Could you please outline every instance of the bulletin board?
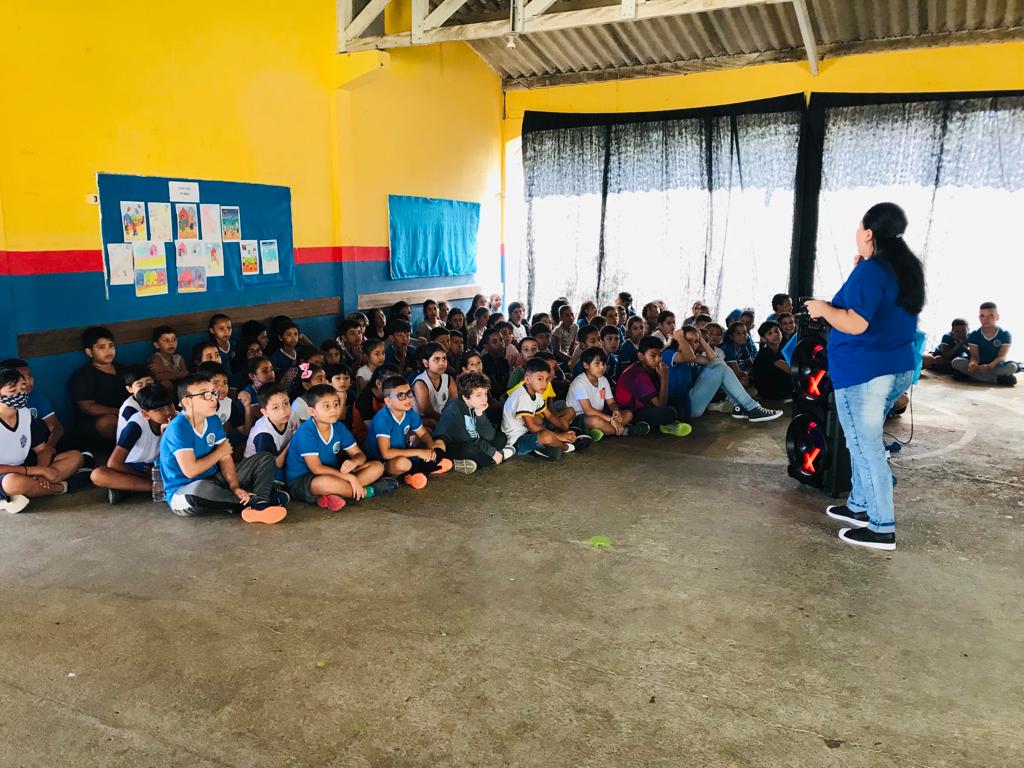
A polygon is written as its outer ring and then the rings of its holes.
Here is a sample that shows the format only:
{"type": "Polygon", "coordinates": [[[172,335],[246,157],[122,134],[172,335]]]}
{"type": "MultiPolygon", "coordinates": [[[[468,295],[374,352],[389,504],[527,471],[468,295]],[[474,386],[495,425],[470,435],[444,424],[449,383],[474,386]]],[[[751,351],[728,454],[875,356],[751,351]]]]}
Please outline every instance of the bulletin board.
{"type": "Polygon", "coordinates": [[[97,173],[107,299],[118,300],[162,295],[236,291],[273,286],[291,286],[295,279],[290,187],[247,183],[122,175],[97,173]]]}

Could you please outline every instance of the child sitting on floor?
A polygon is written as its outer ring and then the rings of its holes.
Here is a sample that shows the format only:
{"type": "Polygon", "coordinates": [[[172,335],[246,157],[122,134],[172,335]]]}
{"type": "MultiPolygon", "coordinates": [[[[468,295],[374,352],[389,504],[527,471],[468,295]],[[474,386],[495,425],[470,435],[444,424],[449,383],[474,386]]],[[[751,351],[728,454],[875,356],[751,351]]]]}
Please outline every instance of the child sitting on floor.
{"type": "Polygon", "coordinates": [[[604,351],[607,357],[605,376],[613,387],[618,377],[621,368],[618,353],[622,338],[619,327],[607,326],[601,329],[600,339],[601,347],[604,351]]]}
{"type": "Polygon", "coordinates": [[[509,376],[506,383],[506,393],[520,383],[524,379],[525,364],[539,352],[539,346],[537,340],[532,337],[528,336],[520,341],[520,353],[522,364],[510,372],[509,376]]]}
{"type": "Polygon", "coordinates": [[[298,354],[297,350],[300,332],[297,324],[289,320],[281,320],[276,329],[276,341],[278,348],[271,356],[271,362],[276,371],[278,380],[282,380],[283,373],[298,363],[298,354]]]}
{"type": "Polygon", "coordinates": [[[563,304],[557,309],[558,324],[551,331],[551,351],[561,363],[569,360],[576,349],[578,338],[579,327],[575,323],[575,315],[571,305],[563,304]]]}
{"type": "Polygon", "coordinates": [[[464,460],[453,461],[446,456],[444,441],[435,441],[412,407],[413,394],[407,382],[399,376],[392,376],[380,383],[386,405],[374,416],[366,442],[366,454],[374,459],[383,461],[388,477],[402,478],[406,484],[415,489],[421,489],[427,485],[427,475],[440,475],[452,470],[467,474],[476,470],[475,462],[464,460]],[[411,447],[410,440],[414,435],[420,447],[411,447]]]}
{"type": "Polygon", "coordinates": [[[379,461],[369,461],[350,432],[340,421],[340,398],[330,385],[315,385],[304,394],[311,418],[297,428],[289,446],[286,462],[286,472],[291,494],[300,500],[333,511],[343,509],[347,499],[357,500],[392,493],[399,485],[390,478],[381,479],[385,466],[379,461]]]}
{"type": "Polygon", "coordinates": [[[950,332],[943,335],[939,345],[932,354],[923,356],[922,368],[942,373],[948,373],[953,371],[952,361],[960,357],[969,358],[970,343],[968,339],[969,333],[969,327],[966,319],[958,318],[952,321],[950,332]]]}
{"type": "Polygon", "coordinates": [[[111,449],[116,435],[119,407],[124,399],[124,367],[114,362],[116,350],[113,334],[104,327],[95,326],[84,329],[82,336],[82,347],[90,362],[74,371],[69,382],[70,395],[77,409],[75,439],[80,446],[93,451],[111,449]]]}
{"type": "Polygon", "coordinates": [[[216,415],[229,439],[232,446],[239,446],[245,443],[244,434],[249,426],[247,409],[238,401],[229,396],[229,385],[227,372],[220,363],[208,362],[200,365],[197,371],[197,375],[203,376],[211,382],[217,395],[217,404],[216,415]]]}
{"type": "Polygon", "coordinates": [[[310,418],[310,414],[305,393],[315,386],[329,385],[324,368],[320,365],[304,362],[299,365],[296,379],[289,391],[291,399],[292,421],[294,425],[302,424],[310,418]]]}
{"type": "Polygon", "coordinates": [[[787,400],[792,398],[794,387],[789,364],[781,354],[782,332],[779,324],[773,321],[765,321],[758,327],[758,334],[763,343],[752,365],[752,377],[760,398],[770,400],[787,400]]]}
{"type": "Polygon", "coordinates": [[[505,341],[500,331],[493,328],[484,332],[481,337],[481,347],[483,371],[492,384],[491,396],[492,401],[500,405],[506,395],[506,388],[504,384],[508,379],[511,373],[511,367],[506,357],[505,346],[505,341]]]}
{"type": "Polygon", "coordinates": [[[335,364],[343,363],[351,369],[356,370],[364,364],[364,352],[365,338],[363,328],[360,322],[353,318],[348,318],[340,323],[337,341],[342,356],[335,364]]]}
{"type": "Polygon", "coordinates": [[[352,377],[349,369],[343,365],[336,366],[325,366],[325,375],[329,383],[340,396],[342,414],[340,420],[351,432],[353,427],[352,415],[355,396],[355,392],[352,387],[352,377]]]}
{"type": "MultiPolygon", "coordinates": [[[[570,377],[573,378],[581,374],[584,369],[580,360],[582,353],[587,349],[600,347],[601,343],[601,331],[592,325],[587,325],[579,330],[577,337],[578,343],[575,351],[566,365],[566,370],[570,372],[570,377]]],[[[611,325],[612,330],[617,334],[617,330],[611,325]]]]}
{"type": "Polygon", "coordinates": [[[497,431],[486,415],[489,404],[490,382],[484,374],[468,372],[459,376],[457,381],[458,397],[452,397],[445,406],[434,434],[440,440],[444,441],[448,454],[454,459],[471,460],[481,467],[499,464],[515,455],[515,450],[506,445],[507,439],[504,432],[497,431]]]}
{"type": "Polygon", "coordinates": [[[134,398],[140,410],[130,416],[119,433],[116,444],[105,467],[98,467],[91,472],[91,481],[95,486],[107,489],[108,504],[115,505],[128,493],[151,493],[153,489],[152,469],[159,456],[161,435],[165,427],[175,415],[173,398],[161,384],[150,383],[137,391],[134,398]]]}
{"type": "Polygon", "coordinates": [[[546,428],[543,421],[546,410],[544,392],[548,390],[551,373],[548,362],[538,355],[526,362],[523,382],[510,392],[502,410],[502,429],[507,439],[507,444],[513,447],[518,455],[532,454],[547,460],[558,460],[565,453],[574,452],[577,435],[569,430],[555,432],[546,428]]]}
{"type": "Polygon", "coordinates": [[[130,366],[125,369],[124,376],[128,396],[120,405],[118,411],[118,420],[116,430],[118,436],[130,418],[141,410],[135,397],[136,393],[144,387],[155,382],[147,369],[141,366],[130,366]]]}
{"type": "Polygon", "coordinates": [[[355,381],[357,391],[362,391],[366,386],[377,369],[385,363],[385,341],[375,338],[368,338],[363,344],[362,348],[365,362],[356,370],[355,381]]]}
{"type": "Polygon", "coordinates": [[[287,392],[283,387],[271,384],[260,391],[256,407],[260,408],[261,416],[255,422],[250,430],[242,457],[247,458],[259,452],[270,453],[275,459],[275,481],[284,482],[286,477],[284,468],[289,444],[298,425],[292,421],[292,412],[287,392]]]}
{"type": "Polygon", "coordinates": [[[662,360],[663,343],[656,336],[645,336],[640,340],[638,361],[625,369],[621,374],[614,392],[616,401],[620,406],[633,412],[636,419],[658,427],[661,433],[683,437],[690,434],[692,428],[682,420],[678,409],[669,403],[669,369],[662,360]]]}
{"type": "Polygon", "coordinates": [[[721,346],[726,364],[731,368],[744,388],[748,389],[752,387],[750,373],[756,353],[752,353],[748,344],[749,337],[746,325],[742,320],[736,320],[729,325],[726,336],[726,340],[721,346]]]}
{"type": "Polygon", "coordinates": [[[426,427],[431,430],[435,428],[448,401],[456,396],[455,380],[447,373],[447,355],[443,347],[435,342],[430,342],[417,350],[417,355],[425,364],[424,370],[413,379],[412,388],[414,396],[414,407],[426,427]]]}
{"type": "Polygon", "coordinates": [[[147,360],[148,368],[155,382],[163,386],[173,396],[177,381],[189,375],[188,366],[183,356],[177,353],[178,342],[175,330],[170,325],[161,325],[154,329],[152,335],[152,345],[156,351],[147,360]]]}
{"type": "Polygon", "coordinates": [[[607,434],[636,436],[647,435],[651,427],[643,421],[633,424],[633,412],[620,407],[614,399],[611,384],[605,376],[607,353],[599,347],[591,347],[580,356],[584,371],[571,382],[566,403],[575,411],[572,427],[590,430],[589,435],[597,442],[607,434]]]}
{"type": "MultiPolygon", "coordinates": [[[[12,358],[0,362],[0,368],[12,368],[17,369],[23,378],[28,399],[27,407],[33,419],[39,418],[50,431],[46,443],[55,450],[64,433],[64,428],[50,401],[41,390],[35,386],[35,379],[32,373],[28,361],[16,358],[12,358]]],[[[87,463],[91,458],[91,454],[82,454],[87,463]]]]}
{"type": "Polygon", "coordinates": [[[1017,382],[1015,375],[1018,369],[1017,363],[1008,359],[1012,338],[1010,332],[998,327],[999,315],[995,302],[986,302],[980,305],[979,314],[980,328],[972,332],[968,337],[969,345],[969,359],[959,358],[952,362],[953,369],[959,376],[986,383],[995,383],[1006,386],[1014,386],[1017,382]]]}
{"type": "Polygon", "coordinates": [[[389,345],[386,350],[385,357],[385,362],[397,366],[403,373],[412,369],[414,362],[413,349],[410,344],[411,326],[407,320],[400,317],[389,320],[388,331],[389,345]]]}
{"type": "Polygon", "coordinates": [[[270,454],[258,453],[235,464],[230,443],[217,416],[218,394],[209,377],[197,374],[178,382],[178,392],[183,411],[173,418],[164,431],[160,448],[160,469],[167,503],[177,516],[192,516],[209,512],[240,514],[244,522],[272,524],[279,522],[286,516],[287,495],[273,491],[275,460],[270,454]]]}
{"type": "Polygon", "coordinates": [[[63,494],[80,486],[76,479],[87,477],[79,472],[83,462],[82,454],[76,450],[57,454],[47,442],[48,430],[41,419],[32,417],[27,406],[28,400],[27,386],[23,375],[15,368],[2,368],[0,372],[0,434],[0,512],[17,513],[28,507],[30,498],[63,494]]]}
{"type": "Polygon", "coordinates": [[[643,318],[634,315],[627,320],[625,332],[625,338],[620,345],[618,356],[621,370],[638,360],[638,346],[640,339],[644,336],[646,324],[643,318]]]}
{"type": "Polygon", "coordinates": [[[352,410],[352,433],[361,444],[365,444],[373,417],[384,405],[384,397],[380,388],[382,381],[392,376],[399,376],[400,372],[396,366],[388,365],[381,365],[373,373],[368,383],[355,399],[352,410]]]}
{"type": "MultiPolygon", "coordinates": [[[[323,354],[323,363],[324,367],[342,365],[344,359],[342,347],[335,339],[327,339],[320,344],[320,349],[323,354]]],[[[356,327],[358,330],[358,323],[356,327]]]]}
{"type": "Polygon", "coordinates": [[[247,369],[249,382],[238,394],[238,400],[247,408],[259,408],[258,393],[266,386],[275,383],[276,375],[271,362],[268,358],[261,356],[251,358],[248,362],[247,369]]]}

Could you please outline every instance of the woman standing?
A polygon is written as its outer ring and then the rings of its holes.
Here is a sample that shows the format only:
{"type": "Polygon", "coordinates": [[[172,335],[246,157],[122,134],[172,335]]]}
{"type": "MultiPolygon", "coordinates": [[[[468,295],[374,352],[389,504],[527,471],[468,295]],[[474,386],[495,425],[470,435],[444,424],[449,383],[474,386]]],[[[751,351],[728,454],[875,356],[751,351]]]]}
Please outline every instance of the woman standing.
{"type": "Polygon", "coordinates": [[[868,210],[856,231],[857,255],[853,272],[831,301],[813,300],[806,302],[810,317],[825,319],[833,327],[829,339],[829,374],[835,390],[836,409],[851,456],[853,489],[845,505],[827,507],[826,514],[851,526],[840,531],[839,538],[850,544],[884,550],[896,549],[892,478],[883,447],[883,420],[895,400],[910,387],[915,369],[915,338],[918,316],[925,302],[924,267],[902,239],[908,223],[903,209],[892,203],[879,203],[868,210]]]}

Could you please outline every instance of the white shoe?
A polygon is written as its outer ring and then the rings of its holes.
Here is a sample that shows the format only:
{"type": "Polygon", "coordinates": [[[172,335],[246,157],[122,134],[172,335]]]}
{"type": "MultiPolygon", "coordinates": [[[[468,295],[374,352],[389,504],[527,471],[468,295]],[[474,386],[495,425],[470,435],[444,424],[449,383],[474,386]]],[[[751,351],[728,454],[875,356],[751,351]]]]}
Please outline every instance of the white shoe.
{"type": "Polygon", "coordinates": [[[709,405],[706,410],[719,413],[731,413],[733,409],[733,405],[729,399],[727,397],[721,401],[709,405]]]}
{"type": "Polygon", "coordinates": [[[4,501],[0,501],[0,512],[5,512],[15,514],[24,510],[29,505],[29,498],[23,495],[17,494],[4,501]]]}

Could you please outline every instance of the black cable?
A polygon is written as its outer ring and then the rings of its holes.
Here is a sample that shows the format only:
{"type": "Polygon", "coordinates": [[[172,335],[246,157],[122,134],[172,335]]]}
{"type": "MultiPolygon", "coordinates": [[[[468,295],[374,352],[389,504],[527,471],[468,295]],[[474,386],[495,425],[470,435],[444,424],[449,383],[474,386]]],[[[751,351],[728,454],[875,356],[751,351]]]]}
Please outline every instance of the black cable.
{"type": "Polygon", "coordinates": [[[911,427],[909,436],[906,442],[902,441],[894,435],[883,430],[883,436],[889,438],[902,446],[908,446],[912,442],[914,434],[913,398],[913,390],[915,385],[912,385],[909,394],[909,406],[911,427]]]}

